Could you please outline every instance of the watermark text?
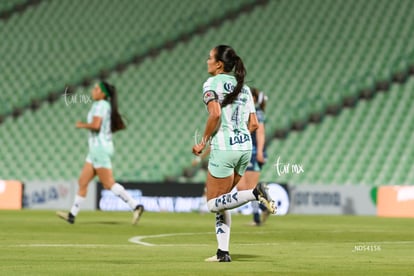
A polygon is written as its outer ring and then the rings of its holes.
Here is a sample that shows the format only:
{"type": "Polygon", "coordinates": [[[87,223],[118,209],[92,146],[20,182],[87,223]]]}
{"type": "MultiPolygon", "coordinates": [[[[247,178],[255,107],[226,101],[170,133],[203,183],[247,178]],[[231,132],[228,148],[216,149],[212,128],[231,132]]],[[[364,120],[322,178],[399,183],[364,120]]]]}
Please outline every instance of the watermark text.
{"type": "Polygon", "coordinates": [[[380,245],[370,244],[362,244],[360,245],[355,245],[352,250],[352,252],[375,252],[380,251],[382,250],[380,245]]]}
{"type": "Polygon", "coordinates": [[[294,174],[299,174],[305,172],[303,165],[299,164],[292,163],[283,163],[280,157],[280,155],[274,165],[274,166],[277,172],[278,176],[282,176],[281,175],[293,173],[294,174]]]}
{"type": "Polygon", "coordinates": [[[90,95],[79,93],[74,93],[69,91],[68,87],[66,87],[63,95],[61,96],[65,98],[64,99],[66,106],[68,106],[74,104],[79,104],[77,103],[83,104],[87,104],[92,103],[93,100],[92,99],[90,95]]]}

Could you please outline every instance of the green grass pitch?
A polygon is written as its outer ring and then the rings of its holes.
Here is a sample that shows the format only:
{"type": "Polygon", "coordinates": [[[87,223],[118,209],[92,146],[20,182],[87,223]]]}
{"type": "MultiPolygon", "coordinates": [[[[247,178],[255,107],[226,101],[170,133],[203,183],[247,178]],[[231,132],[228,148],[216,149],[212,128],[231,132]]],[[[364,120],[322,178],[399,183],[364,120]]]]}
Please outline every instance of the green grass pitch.
{"type": "Polygon", "coordinates": [[[71,225],[56,217],[53,211],[43,211],[23,210],[21,211],[0,211],[0,275],[365,275],[414,275],[414,219],[405,219],[351,216],[309,216],[289,215],[282,217],[272,216],[265,225],[260,227],[247,226],[252,217],[234,214],[232,218],[232,231],[230,249],[233,263],[207,263],[203,260],[216,252],[216,241],[214,233],[214,214],[180,213],[145,213],[137,226],[130,225],[131,213],[125,212],[81,212],[75,224],[71,225]]]}

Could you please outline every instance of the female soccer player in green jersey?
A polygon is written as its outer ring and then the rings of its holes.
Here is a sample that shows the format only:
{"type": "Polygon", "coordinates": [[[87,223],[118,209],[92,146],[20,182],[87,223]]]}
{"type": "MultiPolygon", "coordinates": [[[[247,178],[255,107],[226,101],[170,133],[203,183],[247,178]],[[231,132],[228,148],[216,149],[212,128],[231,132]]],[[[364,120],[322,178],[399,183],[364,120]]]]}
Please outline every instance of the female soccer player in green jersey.
{"type": "Polygon", "coordinates": [[[114,148],[112,140],[112,133],[124,129],[125,125],[118,111],[117,98],[117,92],[114,86],[102,81],[95,85],[92,91],[92,95],[93,103],[87,117],[87,123],[81,122],[76,122],[76,127],[89,130],[89,137],[88,141],[89,147],[89,152],[86,158],[85,163],[78,181],[79,187],[78,191],[71,209],[69,213],[63,212],[57,212],[58,216],[72,224],[75,222],[75,218],[79,212],[81,204],[86,199],[88,185],[93,178],[97,175],[105,189],[110,190],[128,204],[133,211],[133,215],[132,224],[137,223],[144,209],[143,206],[138,204],[126,191],[123,186],[115,182],[112,171],[112,166],[111,159],[114,153],[114,148]]]}
{"type": "Polygon", "coordinates": [[[255,112],[255,108],[250,89],[244,83],[246,72],[242,59],[237,55],[234,49],[226,45],[219,45],[211,50],[207,61],[208,73],[212,75],[203,85],[203,100],[206,105],[209,114],[201,142],[193,146],[193,153],[198,156],[211,143],[211,147],[206,184],[207,192],[207,204],[210,211],[216,213],[216,235],[218,243],[218,249],[216,255],[205,260],[219,262],[230,262],[229,245],[231,221],[230,209],[238,207],[250,201],[258,200],[264,204],[271,212],[275,212],[275,206],[267,191],[267,187],[262,182],[253,189],[231,193],[233,187],[237,184],[244,173],[251,157],[252,151],[252,141],[250,133],[258,127],[258,122],[255,112]]]}

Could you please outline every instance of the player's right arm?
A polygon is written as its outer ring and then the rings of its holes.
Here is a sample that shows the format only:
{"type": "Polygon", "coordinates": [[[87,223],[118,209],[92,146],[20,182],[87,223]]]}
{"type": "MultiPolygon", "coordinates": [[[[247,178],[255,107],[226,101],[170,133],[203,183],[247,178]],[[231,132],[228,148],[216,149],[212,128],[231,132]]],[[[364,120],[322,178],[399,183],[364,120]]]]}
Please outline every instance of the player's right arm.
{"type": "Polygon", "coordinates": [[[92,122],[90,123],[86,123],[78,121],[76,124],[76,127],[79,128],[83,128],[88,129],[94,131],[99,131],[101,126],[102,121],[102,117],[94,116],[92,122]]]}

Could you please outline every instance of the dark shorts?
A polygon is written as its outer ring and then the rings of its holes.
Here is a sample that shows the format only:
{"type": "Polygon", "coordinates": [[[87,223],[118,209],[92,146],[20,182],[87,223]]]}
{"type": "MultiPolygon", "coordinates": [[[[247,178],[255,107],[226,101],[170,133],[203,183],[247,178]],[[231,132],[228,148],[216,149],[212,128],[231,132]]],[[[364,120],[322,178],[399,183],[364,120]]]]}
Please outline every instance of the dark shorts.
{"type": "MultiPolygon", "coordinates": [[[[246,169],[246,171],[251,171],[260,172],[262,168],[265,163],[258,162],[256,158],[256,153],[252,154],[250,161],[246,169]]],[[[266,163],[267,156],[268,155],[264,154],[265,161],[266,163]]]]}

